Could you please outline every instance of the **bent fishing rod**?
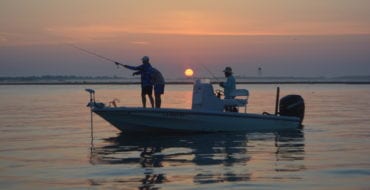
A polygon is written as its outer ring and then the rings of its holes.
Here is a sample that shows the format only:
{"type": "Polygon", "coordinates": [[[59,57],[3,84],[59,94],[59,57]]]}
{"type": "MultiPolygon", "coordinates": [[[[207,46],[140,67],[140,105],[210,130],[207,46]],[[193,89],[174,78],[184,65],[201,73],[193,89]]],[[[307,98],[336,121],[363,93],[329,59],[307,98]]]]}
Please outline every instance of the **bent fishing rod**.
{"type": "Polygon", "coordinates": [[[115,63],[118,66],[116,67],[120,66],[124,66],[123,64],[116,61],[112,59],[101,55],[91,51],[77,46],[73,44],[67,44],[70,45],[72,47],[73,47],[88,54],[92,55],[107,61],[115,63]]]}

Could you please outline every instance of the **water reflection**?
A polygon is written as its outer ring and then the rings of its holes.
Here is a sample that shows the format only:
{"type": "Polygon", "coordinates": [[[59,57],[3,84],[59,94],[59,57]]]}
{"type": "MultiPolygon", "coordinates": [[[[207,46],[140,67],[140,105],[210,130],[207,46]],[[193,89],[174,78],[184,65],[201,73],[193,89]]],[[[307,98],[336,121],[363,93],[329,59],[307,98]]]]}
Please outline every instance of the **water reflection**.
{"type": "Polygon", "coordinates": [[[224,133],[181,135],[145,135],[121,134],[116,137],[103,140],[109,145],[98,147],[93,147],[91,154],[91,163],[97,165],[119,165],[119,168],[132,168],[132,175],[118,176],[121,180],[116,181],[94,182],[99,184],[110,183],[129,182],[140,189],[153,189],[157,184],[170,183],[177,183],[181,182],[186,183],[200,184],[226,182],[247,181],[259,176],[259,172],[265,170],[270,170],[273,172],[294,172],[306,169],[300,161],[304,159],[304,137],[303,132],[297,131],[298,132],[286,133],[264,134],[256,133],[252,134],[244,133],[224,133]]]}

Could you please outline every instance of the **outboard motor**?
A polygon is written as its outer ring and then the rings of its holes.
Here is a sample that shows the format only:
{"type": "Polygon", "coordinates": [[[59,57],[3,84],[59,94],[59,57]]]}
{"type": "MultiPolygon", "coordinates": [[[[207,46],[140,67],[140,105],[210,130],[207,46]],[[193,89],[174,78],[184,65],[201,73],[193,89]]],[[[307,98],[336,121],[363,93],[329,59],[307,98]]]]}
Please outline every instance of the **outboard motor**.
{"type": "Polygon", "coordinates": [[[280,99],[279,106],[279,111],[280,115],[285,116],[294,116],[300,118],[300,119],[301,124],[304,118],[305,108],[305,106],[304,99],[299,95],[288,95],[280,99]]]}

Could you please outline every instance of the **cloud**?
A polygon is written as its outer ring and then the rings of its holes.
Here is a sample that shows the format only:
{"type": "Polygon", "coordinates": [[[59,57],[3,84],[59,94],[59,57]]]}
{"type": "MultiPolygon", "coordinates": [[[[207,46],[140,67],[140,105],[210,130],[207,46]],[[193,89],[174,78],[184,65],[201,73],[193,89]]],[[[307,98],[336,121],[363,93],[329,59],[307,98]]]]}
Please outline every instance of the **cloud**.
{"type": "Polygon", "coordinates": [[[6,38],[2,36],[0,36],[0,44],[5,43],[8,41],[7,38],[6,38]]]}
{"type": "Polygon", "coordinates": [[[270,36],[305,35],[357,35],[370,34],[370,30],[359,23],[338,21],[329,23],[312,21],[301,23],[297,22],[277,23],[267,25],[267,23],[258,23],[255,21],[247,21],[243,24],[233,20],[231,17],[219,18],[215,18],[211,20],[206,19],[211,16],[195,13],[187,14],[184,12],[176,12],[149,23],[140,22],[123,26],[119,24],[92,24],[73,26],[59,25],[49,26],[33,31],[17,31],[10,33],[0,33],[0,46],[13,45],[50,44],[56,43],[76,42],[112,42],[123,39],[134,45],[149,45],[148,39],[125,38],[130,35],[133,36],[142,34],[159,35],[177,35],[200,36],[270,36]]]}
{"type": "Polygon", "coordinates": [[[126,33],[129,31],[125,28],[119,27],[111,25],[88,25],[84,26],[55,26],[46,28],[46,31],[54,35],[62,37],[71,40],[86,41],[90,41],[109,38],[113,38],[117,36],[119,34],[126,33]]]}
{"type": "Polygon", "coordinates": [[[34,34],[30,32],[29,33],[13,32],[15,33],[1,33],[0,36],[0,46],[19,46],[26,45],[41,44],[48,43],[52,42],[49,40],[45,40],[44,38],[46,37],[43,35],[34,35],[34,34]]]}
{"type": "Polygon", "coordinates": [[[131,44],[138,45],[147,45],[150,43],[147,41],[132,41],[131,44]]]}

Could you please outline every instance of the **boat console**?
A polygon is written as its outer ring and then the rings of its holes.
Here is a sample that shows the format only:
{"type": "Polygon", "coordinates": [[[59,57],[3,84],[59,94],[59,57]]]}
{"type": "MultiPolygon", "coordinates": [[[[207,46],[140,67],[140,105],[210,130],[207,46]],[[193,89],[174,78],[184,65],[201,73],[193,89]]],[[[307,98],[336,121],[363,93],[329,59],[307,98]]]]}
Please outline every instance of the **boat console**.
{"type": "Polygon", "coordinates": [[[214,94],[214,90],[212,84],[208,81],[206,81],[196,80],[194,85],[193,87],[192,106],[192,110],[199,111],[210,111],[223,112],[225,106],[240,107],[244,107],[246,113],[246,107],[248,102],[249,92],[248,90],[244,89],[236,89],[233,93],[233,95],[238,98],[232,99],[221,99],[214,94]]]}

